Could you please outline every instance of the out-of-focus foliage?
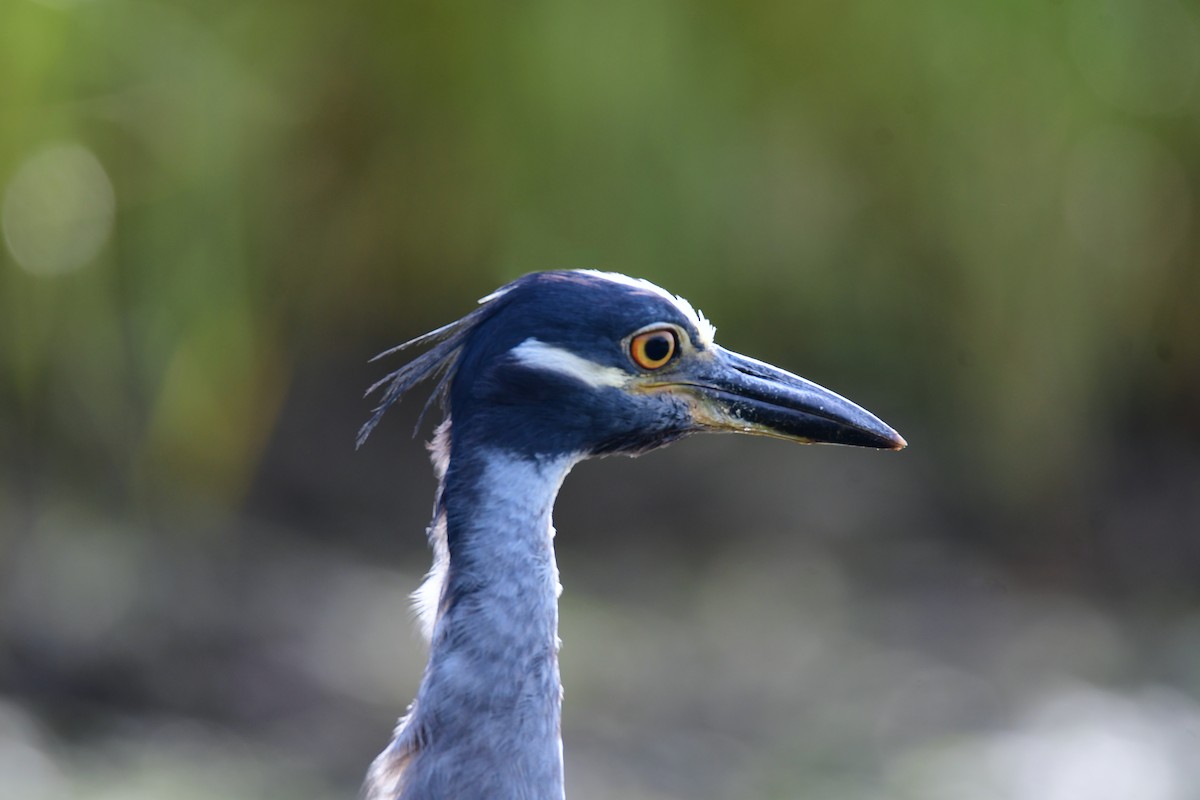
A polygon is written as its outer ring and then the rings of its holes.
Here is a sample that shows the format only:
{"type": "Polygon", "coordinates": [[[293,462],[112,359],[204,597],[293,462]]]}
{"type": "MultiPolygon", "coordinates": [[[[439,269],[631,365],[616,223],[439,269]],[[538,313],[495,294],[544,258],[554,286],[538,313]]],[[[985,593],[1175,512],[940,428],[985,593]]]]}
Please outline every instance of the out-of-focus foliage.
{"type": "Polygon", "coordinates": [[[718,324],[722,342],[843,390],[901,429],[913,446],[896,457],[735,441],[689,442],[643,461],[582,467],[561,503],[568,767],[574,797],[1192,798],[1200,786],[1200,346],[1200,9],[1179,0],[715,2],[321,3],[302,1],[5,0],[0,12],[0,771],[29,797],[345,796],[415,688],[423,655],[403,608],[425,560],[420,533],[433,485],[401,411],[357,458],[350,453],[372,353],[458,316],[498,284],[529,270],[594,265],[645,276],[692,299],[718,324]]]}

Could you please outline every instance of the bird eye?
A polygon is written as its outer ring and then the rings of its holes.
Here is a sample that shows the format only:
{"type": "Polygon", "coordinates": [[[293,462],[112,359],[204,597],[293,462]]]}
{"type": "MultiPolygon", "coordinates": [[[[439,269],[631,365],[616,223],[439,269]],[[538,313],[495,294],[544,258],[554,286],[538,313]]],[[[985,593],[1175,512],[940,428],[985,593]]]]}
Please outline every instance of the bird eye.
{"type": "Polygon", "coordinates": [[[630,356],[638,366],[648,370],[655,370],[660,368],[668,362],[676,352],[677,344],[676,333],[669,329],[659,329],[636,335],[630,342],[630,356]]]}

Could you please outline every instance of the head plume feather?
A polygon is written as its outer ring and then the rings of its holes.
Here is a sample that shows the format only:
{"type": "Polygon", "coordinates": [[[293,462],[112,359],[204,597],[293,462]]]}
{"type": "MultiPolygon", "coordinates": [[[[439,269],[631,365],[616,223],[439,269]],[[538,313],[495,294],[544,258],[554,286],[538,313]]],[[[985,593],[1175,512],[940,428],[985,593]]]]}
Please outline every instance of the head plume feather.
{"type": "Polygon", "coordinates": [[[364,396],[369,396],[382,387],[386,387],[380,400],[367,421],[359,430],[356,439],[356,448],[362,446],[389,407],[415,386],[433,377],[438,381],[419,415],[414,434],[420,427],[427,412],[435,400],[444,408],[448,391],[463,347],[472,330],[495,310],[495,301],[505,293],[506,287],[480,299],[480,307],[460,319],[384,351],[369,360],[373,362],[411,347],[434,345],[421,355],[380,379],[367,390],[364,396]]]}

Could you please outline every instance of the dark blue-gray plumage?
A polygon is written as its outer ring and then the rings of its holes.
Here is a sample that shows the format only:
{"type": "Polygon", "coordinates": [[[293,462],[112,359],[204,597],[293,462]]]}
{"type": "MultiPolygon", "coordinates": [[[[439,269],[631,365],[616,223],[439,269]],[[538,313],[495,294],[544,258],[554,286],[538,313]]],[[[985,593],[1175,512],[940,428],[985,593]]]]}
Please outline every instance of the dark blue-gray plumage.
{"type": "Polygon", "coordinates": [[[377,383],[384,396],[357,438],[360,446],[389,406],[423,379],[438,380],[433,396],[447,413],[431,444],[439,485],[429,536],[435,564],[415,599],[432,650],[417,697],[369,773],[363,794],[370,800],[416,800],[488,798],[563,798],[557,620],[558,575],[553,549],[552,506],[562,480],[578,460],[610,454],[637,455],[698,431],[739,432],[793,440],[900,449],[906,442],[874,415],[816,384],[715,345],[712,326],[686,302],[645,281],[587,270],[537,273],[518,279],[480,301],[480,307],[461,319],[381,355],[412,346],[430,346],[426,352],[377,383]]]}

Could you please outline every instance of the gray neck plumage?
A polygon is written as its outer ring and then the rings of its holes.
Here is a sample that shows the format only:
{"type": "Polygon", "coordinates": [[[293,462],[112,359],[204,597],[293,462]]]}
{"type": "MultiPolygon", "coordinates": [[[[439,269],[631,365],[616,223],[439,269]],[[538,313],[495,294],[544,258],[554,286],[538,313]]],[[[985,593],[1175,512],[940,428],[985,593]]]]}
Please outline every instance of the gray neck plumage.
{"type": "Polygon", "coordinates": [[[519,798],[559,800],[564,796],[560,729],[561,689],[558,666],[557,599],[560,589],[553,547],[552,507],[562,480],[576,461],[572,458],[531,458],[475,448],[468,456],[447,445],[448,425],[443,426],[431,447],[441,484],[431,539],[435,553],[434,569],[416,600],[431,637],[431,653],[416,700],[397,730],[395,739],[375,762],[363,794],[371,800],[454,798],[519,798]]]}

